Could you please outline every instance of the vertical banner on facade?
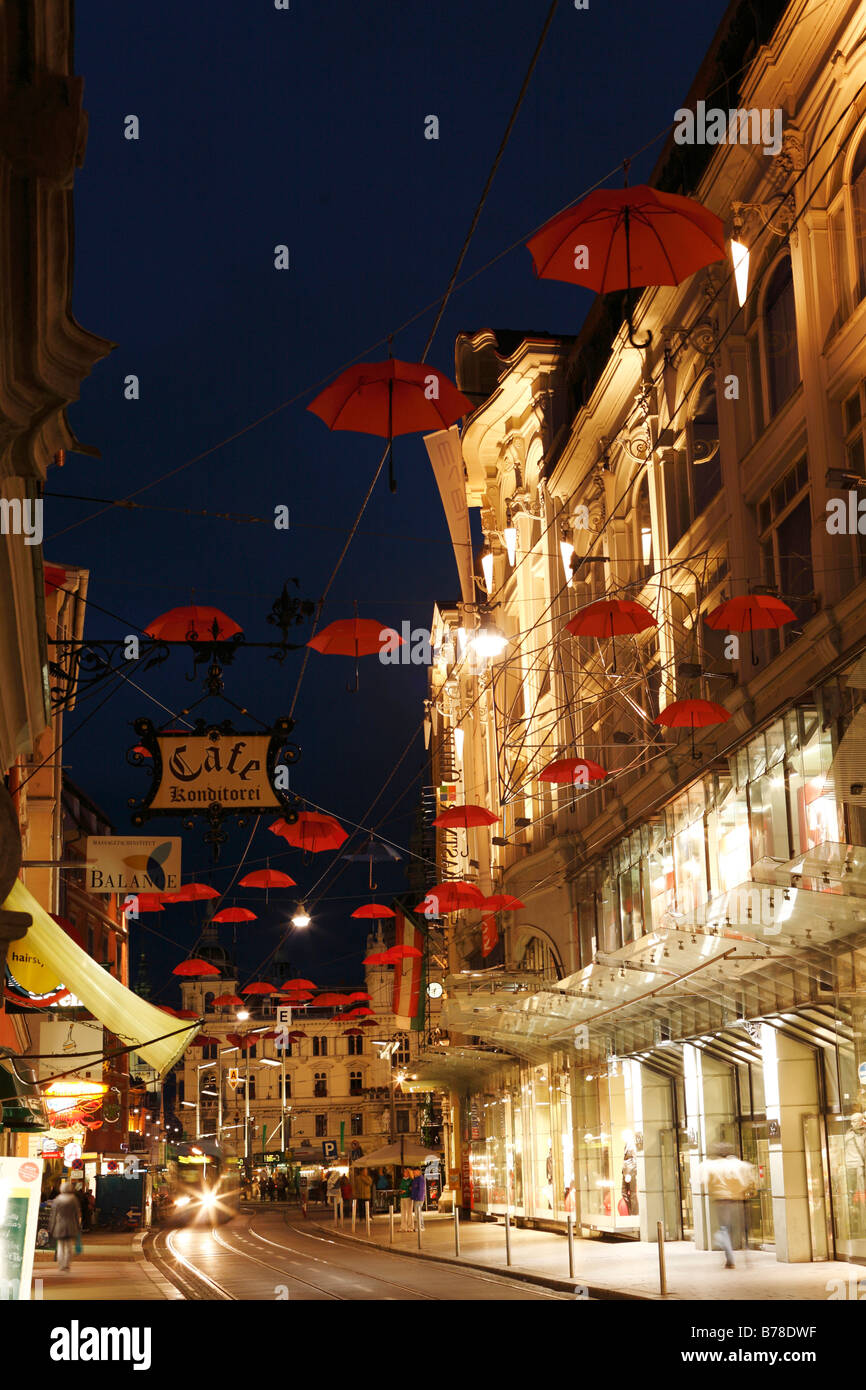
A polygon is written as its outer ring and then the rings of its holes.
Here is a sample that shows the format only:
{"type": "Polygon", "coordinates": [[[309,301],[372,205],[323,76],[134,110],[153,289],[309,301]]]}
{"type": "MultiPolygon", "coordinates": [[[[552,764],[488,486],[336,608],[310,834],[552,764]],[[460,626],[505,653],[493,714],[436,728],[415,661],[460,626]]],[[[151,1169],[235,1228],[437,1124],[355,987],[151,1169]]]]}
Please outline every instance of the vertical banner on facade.
{"type": "Polygon", "coordinates": [[[395,945],[414,948],[422,954],[405,958],[396,965],[394,975],[392,1011],[396,1017],[397,1026],[403,1028],[411,1027],[422,1008],[421,984],[423,971],[423,951],[424,939],[421,931],[400,905],[395,902],[395,945]]]}
{"type": "Polygon", "coordinates": [[[424,439],[442,501],[446,519],[454,550],[463,603],[474,603],[476,597],[472,569],[472,546],[460,432],[456,425],[449,429],[426,435],[424,439]]]}
{"type": "Polygon", "coordinates": [[[30,1300],[30,1296],[41,1189],[43,1163],[41,1158],[2,1157],[0,1161],[0,1301],[30,1300]]]}
{"type": "Polygon", "coordinates": [[[482,936],[481,953],[483,957],[488,956],[494,949],[499,939],[499,933],[496,918],[493,914],[484,918],[482,922],[482,936]]]}

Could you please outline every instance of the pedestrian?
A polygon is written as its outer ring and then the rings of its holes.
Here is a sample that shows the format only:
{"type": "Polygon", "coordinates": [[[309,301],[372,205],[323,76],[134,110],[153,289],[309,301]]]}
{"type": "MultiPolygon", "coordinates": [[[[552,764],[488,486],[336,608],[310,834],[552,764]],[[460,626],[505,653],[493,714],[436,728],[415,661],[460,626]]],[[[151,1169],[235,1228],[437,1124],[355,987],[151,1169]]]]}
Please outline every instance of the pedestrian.
{"type": "Polygon", "coordinates": [[[711,1223],[714,1228],[713,1247],[721,1249],[725,1255],[725,1268],[735,1268],[734,1247],[739,1248],[745,1232],[745,1199],[756,1180],[756,1173],[751,1165],[737,1158],[733,1146],[726,1142],[718,1142],[711,1146],[708,1158],[699,1168],[699,1180],[706,1185],[710,1200],[711,1223]]]}
{"type": "Polygon", "coordinates": [[[76,1186],[73,1190],[79,1206],[80,1221],[82,1233],[90,1230],[90,1219],[86,1188],[82,1184],[76,1186]]]}
{"type": "Polygon", "coordinates": [[[353,1174],[353,1185],[358,1204],[358,1212],[360,1216],[366,1216],[367,1205],[370,1201],[373,1188],[372,1179],[368,1171],[363,1168],[357,1168],[353,1174]]]}
{"type": "Polygon", "coordinates": [[[80,1235],[81,1225],[80,1207],[70,1182],[66,1181],[61,1183],[59,1195],[52,1200],[49,1227],[49,1233],[56,1241],[58,1266],[61,1272],[68,1272],[74,1244],[80,1235]]]}
{"type": "Polygon", "coordinates": [[[411,1170],[405,1168],[400,1184],[399,1191],[400,1203],[401,1231],[410,1231],[414,1230],[411,1193],[412,1175],[411,1170]]]}
{"type": "Polygon", "coordinates": [[[415,1169],[410,1188],[410,1196],[412,1201],[413,1213],[417,1218],[419,1231],[423,1231],[423,1219],[422,1215],[427,1193],[426,1180],[421,1169],[415,1169]]]}
{"type": "Polygon", "coordinates": [[[349,1205],[353,1199],[354,1194],[352,1182],[347,1171],[342,1177],[341,1182],[341,1195],[343,1203],[349,1205]]]}
{"type": "Polygon", "coordinates": [[[332,1169],[327,1175],[326,1192],[327,1200],[332,1207],[335,1221],[342,1220],[342,1176],[337,1169],[332,1169]]]}
{"type": "Polygon", "coordinates": [[[271,1202],[274,1202],[276,1197],[276,1184],[273,1176],[269,1174],[267,1181],[268,1197],[271,1202]]]}
{"type": "Polygon", "coordinates": [[[286,1200],[287,1188],[287,1181],[284,1173],[278,1173],[275,1180],[276,1186],[276,1199],[281,1202],[286,1200]]]}

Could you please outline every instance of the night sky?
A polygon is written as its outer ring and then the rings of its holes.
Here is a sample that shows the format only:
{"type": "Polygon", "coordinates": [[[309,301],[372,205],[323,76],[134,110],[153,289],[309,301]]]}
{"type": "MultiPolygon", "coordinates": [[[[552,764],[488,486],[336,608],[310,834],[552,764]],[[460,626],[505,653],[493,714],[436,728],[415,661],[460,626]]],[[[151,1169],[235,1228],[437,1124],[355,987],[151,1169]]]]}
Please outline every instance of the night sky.
{"type": "MultiPolygon", "coordinates": [[[[69,418],[80,441],[101,451],[100,460],[73,453],[49,478],[49,491],[121,499],[152,482],[136,512],[53,498],[46,506],[45,558],[91,570],[87,637],[117,639],[191,599],[226,610],[254,642],[274,639],[265,617],[286,579],[297,575],[301,597],[320,595],[383,451],[375,437],[329,432],[305,405],[352,358],[382,359],[387,335],[443,294],[547,14],[548,0],[443,0],[384,5],[298,0],[284,13],[267,0],[122,5],[90,2],[76,5],[75,71],[84,78],[89,130],[85,164],[75,179],[75,315],[83,326],[119,345],[86,382],[69,418]],[[269,518],[280,502],[290,508],[291,528],[186,517],[184,507],[269,518]],[[124,119],[132,113],[141,121],[139,141],[124,139],[124,119]],[[274,270],[274,246],[289,246],[291,269],[274,270]],[[123,399],[128,374],[140,377],[140,400],[123,399]],[[439,141],[424,139],[425,116],[439,117],[439,141]],[[246,433],[188,467],[182,465],[243,429],[246,433]]],[[[701,6],[594,0],[586,12],[562,0],[460,276],[470,276],[600,179],[655,136],[660,138],[632,166],[631,182],[646,178],[726,7],[720,0],[701,6]]],[[[352,824],[362,817],[424,715],[425,669],[362,661],[360,693],[345,693],[352,662],[311,653],[296,712],[302,759],[292,771],[292,791],[352,824]]],[[[392,625],[428,626],[434,601],[458,594],[453,554],[423,440],[413,435],[396,442],[397,495],[382,477],[322,615],[322,625],[358,611],[392,625]]],[[[143,793],[148,777],[125,762],[136,715],[162,721],[200,696],[185,653],[158,669],[141,671],[84,724],[103,695],[87,696],[67,719],[63,766],[124,833],[130,832],[126,798],[143,793]]],[[[427,360],[453,377],[455,336],[486,327],[577,333],[592,299],[587,292],[535,277],[523,245],[455,290],[427,360]]],[[[318,903],[312,926],[290,953],[297,970],[326,985],[359,978],[366,931],[348,915],[367,894],[367,869],[349,866],[318,903]]],[[[227,672],[226,695],[265,722],[289,711],[302,654],[279,665],[260,652],[241,653],[227,672]]],[[[178,998],[166,975],[197,939],[197,917],[188,907],[170,907],[138,931],[162,1003],[178,998]]],[[[428,778],[421,733],[369,821],[406,846],[420,787],[428,778]]],[[[279,939],[297,896],[293,890],[237,934],[241,979],[254,973],[279,939]]],[[[333,858],[318,854],[310,865],[267,830],[264,816],[243,868],[282,867],[308,892],[333,858]]],[[[198,833],[184,835],[184,871],[226,888],[249,836],[235,831],[216,868],[198,833]]],[[[396,357],[419,358],[434,318],[431,310],[393,339],[396,357]]],[[[405,889],[404,863],[380,870],[376,898],[405,889]]],[[[243,889],[227,900],[256,908],[262,894],[243,889]]],[[[212,701],[198,712],[224,719],[231,710],[212,701]]],[[[153,833],[180,833],[180,821],[158,820],[153,833]]]]}

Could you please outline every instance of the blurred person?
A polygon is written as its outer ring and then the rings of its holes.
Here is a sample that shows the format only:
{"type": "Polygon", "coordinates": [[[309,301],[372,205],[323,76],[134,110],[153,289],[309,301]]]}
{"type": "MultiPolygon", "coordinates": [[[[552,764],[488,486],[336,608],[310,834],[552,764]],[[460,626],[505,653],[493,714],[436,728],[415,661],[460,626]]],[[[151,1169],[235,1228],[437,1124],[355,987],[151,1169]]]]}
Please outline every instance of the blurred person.
{"type": "Polygon", "coordinates": [[[415,1168],[410,1188],[410,1195],[412,1203],[413,1217],[417,1216],[418,1226],[419,1231],[423,1231],[423,1209],[427,1194],[426,1179],[421,1168],[415,1168]]]}
{"type": "Polygon", "coordinates": [[[706,1186],[710,1199],[711,1223],[716,1228],[713,1238],[713,1248],[721,1249],[725,1256],[725,1268],[734,1268],[734,1240],[745,1239],[745,1200],[757,1177],[755,1170],[751,1165],[736,1157],[734,1147],[726,1142],[718,1142],[710,1147],[708,1159],[699,1167],[699,1181],[706,1186]]]}
{"type": "Polygon", "coordinates": [[[326,1185],[326,1193],[327,1199],[332,1208],[335,1221],[342,1220],[342,1176],[337,1169],[333,1169],[328,1173],[326,1185]]]}
{"type": "Polygon", "coordinates": [[[399,1188],[401,1224],[399,1228],[403,1231],[414,1231],[412,1200],[411,1196],[412,1174],[411,1169],[404,1169],[399,1188]]]}
{"type": "Polygon", "coordinates": [[[74,1244],[81,1232],[81,1217],[78,1199],[74,1194],[72,1183],[64,1180],[61,1184],[59,1194],[52,1200],[49,1224],[49,1234],[56,1240],[58,1265],[61,1272],[68,1272],[74,1244]]]}
{"type": "Polygon", "coordinates": [[[353,1185],[358,1204],[358,1212],[362,1217],[366,1215],[367,1206],[371,1200],[373,1184],[370,1174],[364,1168],[358,1168],[353,1174],[353,1185]]]}

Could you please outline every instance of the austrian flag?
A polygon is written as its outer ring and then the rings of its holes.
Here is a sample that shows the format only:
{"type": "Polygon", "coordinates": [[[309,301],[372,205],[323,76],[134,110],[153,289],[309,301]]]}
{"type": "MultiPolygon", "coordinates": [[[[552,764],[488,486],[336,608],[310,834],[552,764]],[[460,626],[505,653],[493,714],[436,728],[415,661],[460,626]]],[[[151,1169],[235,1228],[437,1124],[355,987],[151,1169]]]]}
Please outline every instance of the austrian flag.
{"type": "MultiPolygon", "coordinates": [[[[424,1017],[424,1001],[422,997],[423,954],[406,957],[396,965],[394,973],[393,996],[393,1009],[398,1027],[423,1027],[424,1017]]],[[[396,914],[394,922],[395,934],[395,945],[411,947],[423,953],[424,939],[422,932],[402,906],[394,901],[393,906],[396,914]]]]}

